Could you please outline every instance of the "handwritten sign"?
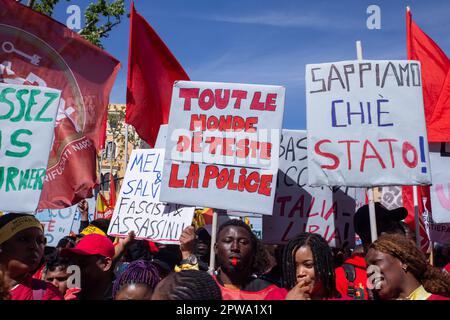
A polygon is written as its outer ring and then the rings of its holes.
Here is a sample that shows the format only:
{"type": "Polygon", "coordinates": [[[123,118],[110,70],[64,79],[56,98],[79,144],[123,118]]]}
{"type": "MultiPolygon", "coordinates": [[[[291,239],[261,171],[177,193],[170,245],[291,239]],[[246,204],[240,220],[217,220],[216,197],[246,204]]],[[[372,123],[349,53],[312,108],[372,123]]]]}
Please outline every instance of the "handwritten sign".
{"type": "Polygon", "coordinates": [[[315,186],[347,186],[366,187],[392,185],[420,185],[431,184],[431,179],[425,123],[422,92],[420,63],[416,61],[349,61],[321,64],[306,65],[307,126],[309,147],[308,152],[309,184],[315,186]]]}
{"type": "Polygon", "coordinates": [[[134,231],[137,239],[147,239],[162,243],[178,244],[183,229],[191,224],[195,207],[187,207],[177,204],[160,202],[160,195],[161,181],[163,174],[163,169],[164,149],[143,149],[141,150],[133,150],[129,161],[124,179],[109,227],[108,234],[113,236],[126,237],[130,231],[134,231]]]}
{"type": "Polygon", "coordinates": [[[37,207],[42,188],[47,166],[50,148],[52,143],[55,119],[61,94],[59,90],[43,87],[4,84],[0,83],[0,210],[11,212],[34,212],[37,207]]]}
{"type": "MultiPolygon", "coordinates": [[[[78,209],[78,204],[64,209],[54,209],[52,210],[48,209],[38,210],[35,212],[35,216],[44,226],[44,234],[47,240],[47,246],[53,246],[55,247],[62,238],[69,235],[71,231],[78,235],[80,225],[81,215],[78,209]]],[[[95,208],[95,198],[88,198],[87,201],[89,205],[89,221],[93,220],[95,208]]]]}
{"type": "Polygon", "coordinates": [[[430,159],[431,163],[433,184],[430,188],[430,192],[432,208],[433,220],[437,223],[450,223],[450,147],[450,143],[430,143],[430,159]]]}
{"type": "Polygon", "coordinates": [[[307,144],[307,136],[306,131],[292,130],[283,130],[280,148],[280,164],[275,202],[272,216],[263,216],[263,242],[273,244],[284,244],[302,232],[320,233],[332,247],[353,247],[355,240],[353,225],[353,216],[356,209],[363,205],[363,192],[356,193],[361,189],[348,188],[308,187],[307,144]]]}
{"type": "Polygon", "coordinates": [[[199,206],[267,214],[272,213],[278,162],[279,139],[284,107],[284,88],[279,86],[180,81],[174,85],[166,146],[166,155],[164,169],[167,174],[163,178],[161,200],[199,206]]]}

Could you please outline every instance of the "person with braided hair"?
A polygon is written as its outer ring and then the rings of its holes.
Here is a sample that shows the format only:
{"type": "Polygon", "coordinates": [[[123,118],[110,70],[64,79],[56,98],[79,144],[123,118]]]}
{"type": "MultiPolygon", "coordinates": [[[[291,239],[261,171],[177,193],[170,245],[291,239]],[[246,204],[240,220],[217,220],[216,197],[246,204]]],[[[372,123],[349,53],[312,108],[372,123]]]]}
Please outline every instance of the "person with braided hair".
{"type": "Polygon", "coordinates": [[[216,275],[215,278],[219,285],[222,292],[222,296],[224,300],[284,300],[287,293],[286,289],[277,287],[277,286],[258,277],[267,271],[270,263],[268,253],[261,242],[251,230],[249,226],[242,221],[237,219],[232,219],[222,224],[217,233],[217,241],[215,244],[215,250],[217,265],[216,275]]]}
{"type": "Polygon", "coordinates": [[[283,267],[284,285],[289,291],[285,300],[311,300],[334,299],[344,298],[336,291],[335,278],[335,272],[332,251],[325,239],[318,234],[304,232],[289,241],[283,253],[283,267]]]}
{"type": "Polygon", "coordinates": [[[156,288],[153,295],[152,300],[222,300],[222,296],[221,291],[218,285],[211,275],[204,271],[196,270],[183,270],[178,272],[174,272],[170,274],[159,283],[156,288]]]}
{"type": "Polygon", "coordinates": [[[155,288],[161,279],[157,267],[152,262],[144,260],[137,260],[130,263],[125,271],[122,272],[114,282],[113,289],[113,296],[115,300],[150,300],[155,288]]]}
{"type": "Polygon", "coordinates": [[[396,299],[417,300],[450,300],[450,275],[446,274],[440,270],[431,266],[428,262],[425,256],[416,246],[413,241],[403,236],[394,234],[387,234],[382,236],[370,245],[366,258],[368,266],[368,279],[370,287],[374,294],[375,299],[390,300],[396,299]]]}

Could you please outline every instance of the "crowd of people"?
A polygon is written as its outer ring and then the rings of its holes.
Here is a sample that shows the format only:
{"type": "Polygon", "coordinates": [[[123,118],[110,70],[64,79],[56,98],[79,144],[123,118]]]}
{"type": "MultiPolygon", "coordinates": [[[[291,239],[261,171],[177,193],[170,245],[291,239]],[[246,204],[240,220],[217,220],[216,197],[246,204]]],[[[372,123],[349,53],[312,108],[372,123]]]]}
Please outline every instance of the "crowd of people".
{"type": "Polygon", "coordinates": [[[301,232],[284,246],[271,246],[263,244],[255,235],[246,223],[237,219],[228,220],[218,228],[214,245],[215,267],[210,269],[211,236],[205,228],[186,227],[180,238],[180,245],[164,245],[145,240],[138,240],[131,231],[126,238],[118,239],[107,235],[109,220],[103,218],[88,222],[86,201],[79,204],[83,220],[78,234],[71,234],[61,239],[55,248],[46,246],[42,225],[34,216],[29,214],[11,213],[0,216],[0,300],[227,300],[389,300],[396,299],[419,300],[450,300],[450,276],[444,265],[448,268],[449,255],[439,256],[441,266],[432,266],[428,258],[415,244],[413,235],[402,221],[406,215],[406,209],[402,208],[390,211],[379,204],[375,205],[378,240],[371,241],[368,207],[364,206],[357,211],[354,217],[355,231],[363,243],[348,252],[332,248],[320,234],[301,232]]]}

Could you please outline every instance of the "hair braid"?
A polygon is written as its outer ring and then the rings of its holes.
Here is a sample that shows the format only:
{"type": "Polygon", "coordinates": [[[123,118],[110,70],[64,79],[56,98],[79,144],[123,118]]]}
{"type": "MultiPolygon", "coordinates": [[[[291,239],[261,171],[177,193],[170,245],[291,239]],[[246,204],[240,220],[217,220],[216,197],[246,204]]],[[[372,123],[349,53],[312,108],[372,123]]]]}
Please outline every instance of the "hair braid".
{"type": "Polygon", "coordinates": [[[323,237],[317,234],[303,232],[289,241],[283,253],[283,265],[284,287],[291,289],[297,284],[295,254],[298,249],[304,246],[309,246],[313,256],[314,262],[314,269],[316,278],[323,284],[325,298],[335,297],[336,295],[334,264],[331,248],[323,237]]]}
{"type": "Polygon", "coordinates": [[[125,271],[122,272],[118,278],[114,281],[113,290],[113,296],[114,298],[124,284],[145,284],[154,289],[160,280],[160,278],[158,270],[152,262],[144,260],[137,260],[130,263],[125,271]]]}
{"type": "Polygon", "coordinates": [[[438,269],[431,266],[428,262],[425,256],[416,246],[411,240],[403,236],[394,234],[387,234],[382,236],[369,247],[381,252],[391,255],[407,265],[407,268],[424,287],[428,292],[449,297],[450,295],[450,275],[446,274],[438,269]]]}

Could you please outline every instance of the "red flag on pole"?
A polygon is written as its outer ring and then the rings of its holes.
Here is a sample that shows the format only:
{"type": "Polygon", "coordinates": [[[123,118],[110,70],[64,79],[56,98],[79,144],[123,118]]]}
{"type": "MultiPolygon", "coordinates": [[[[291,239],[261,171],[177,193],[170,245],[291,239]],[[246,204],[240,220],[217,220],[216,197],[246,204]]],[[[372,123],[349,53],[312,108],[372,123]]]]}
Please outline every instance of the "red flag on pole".
{"type": "Polygon", "coordinates": [[[120,66],[119,62],[107,53],[89,42],[62,24],[15,1],[7,0],[0,0],[0,82],[45,86],[62,90],[62,97],[56,121],[53,147],[49,156],[48,166],[39,205],[40,209],[47,208],[54,209],[67,207],[75,204],[85,198],[92,196],[92,188],[97,184],[96,163],[96,154],[100,143],[99,139],[101,127],[109,101],[109,94],[120,66]]]}
{"type": "MultiPolygon", "coordinates": [[[[112,169],[111,168],[110,177],[110,193],[109,206],[110,208],[114,208],[115,207],[116,199],[116,194],[115,181],[114,177],[112,173],[112,169]]],[[[112,165],[111,166],[112,168],[112,165]]]]}
{"type": "Polygon", "coordinates": [[[412,19],[412,14],[408,9],[406,18],[407,26],[407,51],[408,59],[421,61],[423,94],[428,140],[430,142],[450,142],[450,61],[445,54],[431,38],[422,31],[412,19]]]}
{"type": "Polygon", "coordinates": [[[140,137],[153,147],[157,137],[160,125],[168,123],[169,112],[173,85],[176,80],[189,80],[189,78],[181,66],[168,48],[153,29],[142,16],[137,13],[132,2],[131,7],[130,34],[129,47],[128,70],[126,108],[126,123],[133,125],[140,137]]]}

